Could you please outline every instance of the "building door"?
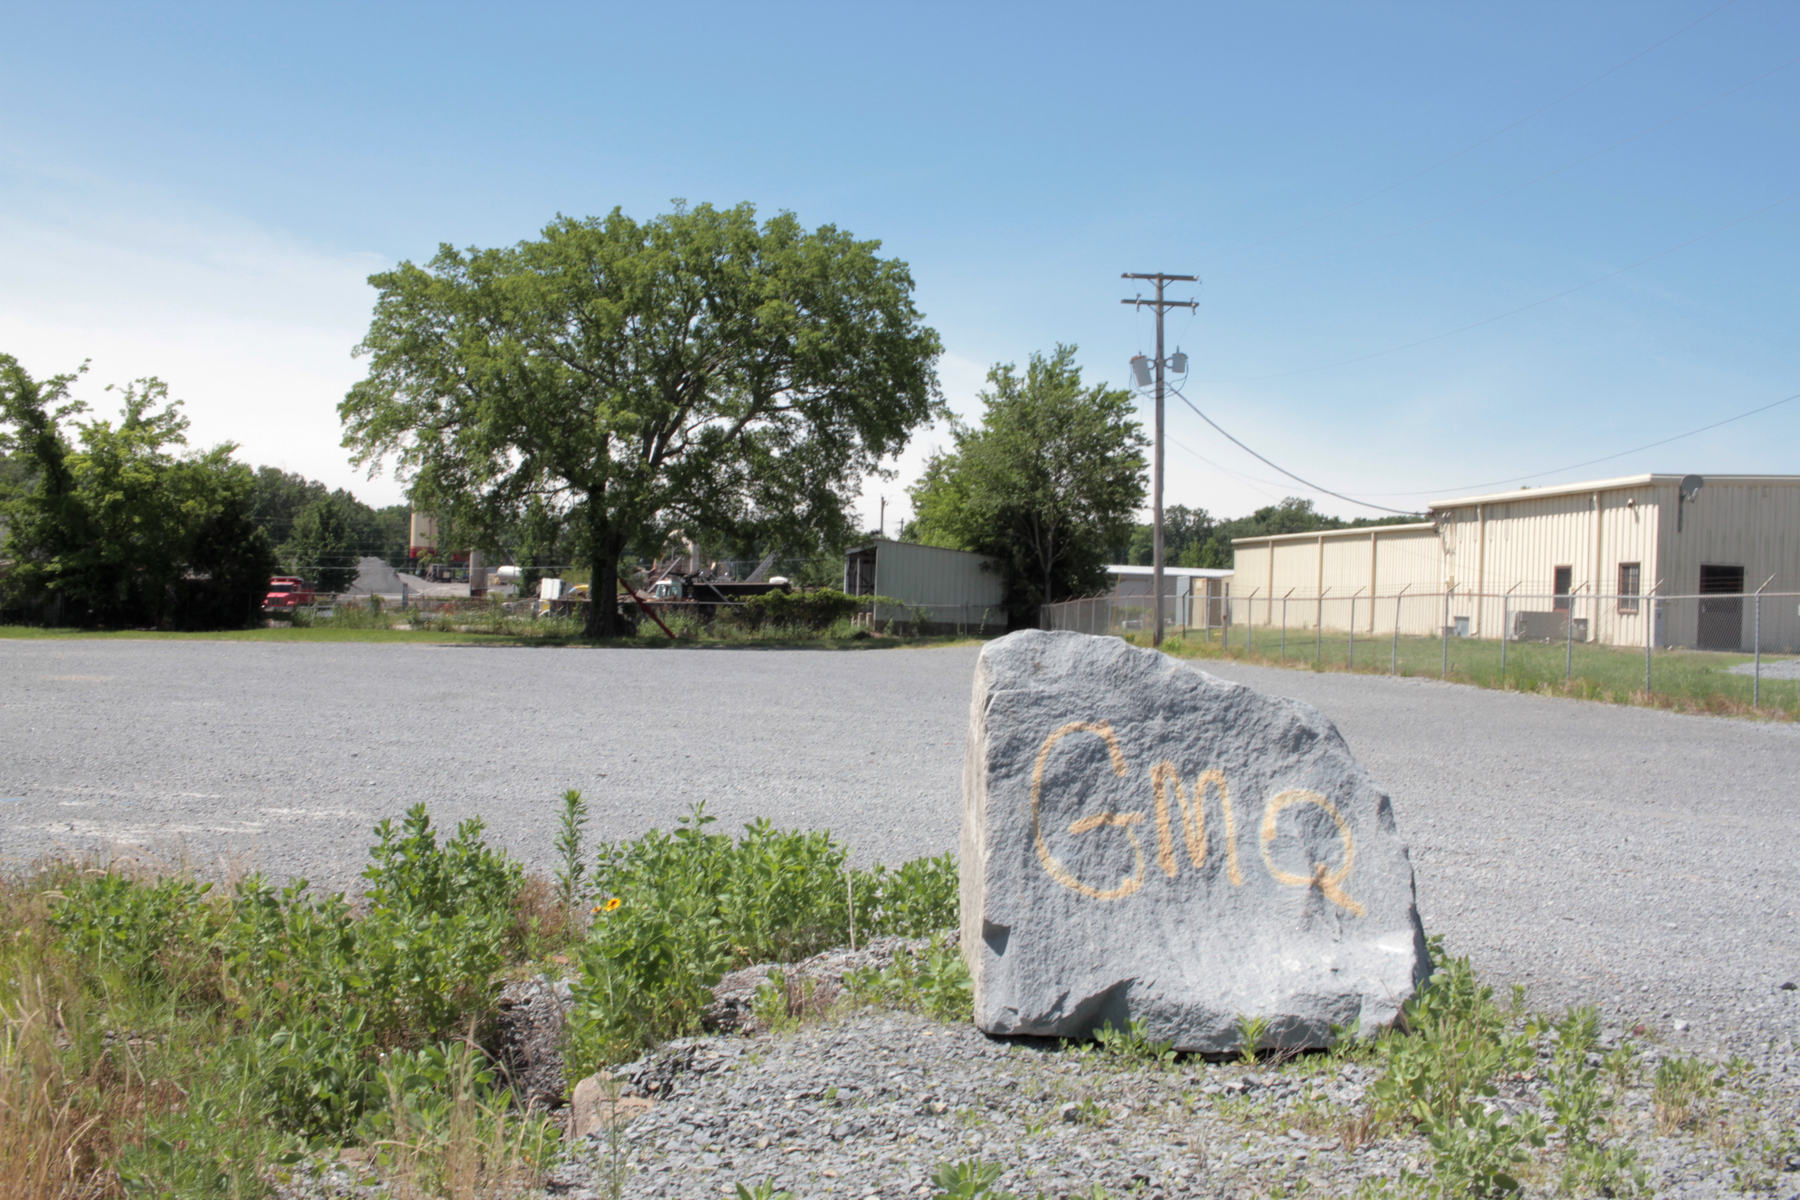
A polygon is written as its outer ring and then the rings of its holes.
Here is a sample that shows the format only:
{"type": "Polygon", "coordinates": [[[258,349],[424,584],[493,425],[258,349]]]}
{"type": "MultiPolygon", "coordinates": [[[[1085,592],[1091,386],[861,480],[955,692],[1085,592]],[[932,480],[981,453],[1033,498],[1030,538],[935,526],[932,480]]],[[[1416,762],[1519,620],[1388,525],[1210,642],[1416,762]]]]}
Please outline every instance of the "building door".
{"type": "Polygon", "coordinates": [[[1744,570],[1741,566],[1708,565],[1702,564],[1699,588],[1700,595],[1697,640],[1698,649],[1737,650],[1742,646],[1744,570]]]}
{"type": "Polygon", "coordinates": [[[1572,566],[1556,566],[1553,573],[1553,611],[1568,611],[1570,607],[1570,600],[1572,585],[1572,566]]]}

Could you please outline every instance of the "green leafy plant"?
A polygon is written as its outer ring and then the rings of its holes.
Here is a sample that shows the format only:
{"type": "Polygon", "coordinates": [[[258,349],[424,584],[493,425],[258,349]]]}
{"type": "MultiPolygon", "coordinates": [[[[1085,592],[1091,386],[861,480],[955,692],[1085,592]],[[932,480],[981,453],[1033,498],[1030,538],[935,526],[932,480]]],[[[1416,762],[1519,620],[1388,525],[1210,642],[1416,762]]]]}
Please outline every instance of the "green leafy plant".
{"type": "Polygon", "coordinates": [[[933,1200],[972,1200],[977,1197],[986,1197],[990,1200],[1019,1200],[1015,1193],[997,1190],[995,1185],[1005,1169],[998,1164],[971,1158],[960,1162],[939,1164],[932,1172],[933,1200]]]}
{"type": "Polygon", "coordinates": [[[557,897],[564,910],[573,918],[581,905],[586,903],[588,893],[584,882],[588,870],[583,851],[583,831],[588,819],[587,805],[578,789],[568,789],[563,796],[563,806],[559,816],[559,832],[555,845],[560,860],[556,875],[557,897]]]}
{"type": "Polygon", "coordinates": [[[1433,1151],[1433,1172],[1420,1186],[1431,1196],[1498,1196],[1519,1190],[1515,1167],[1529,1158],[1527,1147],[1543,1146],[1547,1134],[1541,1121],[1528,1113],[1509,1119],[1482,1101],[1497,1094],[1493,1079],[1500,1071],[1525,1069],[1536,1061],[1530,1033],[1508,1034],[1506,1019],[1488,987],[1480,983],[1467,957],[1445,959],[1440,938],[1431,940],[1431,954],[1437,966],[1426,986],[1403,1007],[1399,1027],[1380,1038],[1375,1054],[1384,1074],[1369,1088],[1376,1118],[1381,1124],[1420,1127],[1433,1151]]]}
{"type": "Polygon", "coordinates": [[[853,872],[859,931],[871,935],[890,935],[908,937],[926,937],[956,925],[959,917],[959,868],[955,856],[946,854],[937,857],[914,859],[893,870],[878,863],[870,870],[853,872]]]}
{"type": "Polygon", "coordinates": [[[1658,1128],[1665,1135],[1675,1133],[1705,1118],[1708,1102],[1716,1090],[1717,1067],[1700,1059],[1671,1057],[1659,1063],[1654,1075],[1652,1099],[1658,1128]]]}
{"type": "Polygon", "coordinates": [[[1633,1195],[1647,1188],[1648,1172],[1636,1163],[1635,1151],[1609,1142],[1604,1133],[1605,1115],[1616,1103],[1602,1088],[1601,1068],[1620,1075],[1619,1059],[1630,1060],[1630,1044],[1622,1043],[1607,1060],[1595,1053],[1599,1040],[1599,1015],[1593,1007],[1571,1009],[1552,1029],[1555,1041],[1545,1098],[1565,1143],[1564,1189],[1572,1193],[1605,1196],[1633,1195]],[[1599,1059],[1599,1066],[1590,1065],[1590,1059],[1599,1059]]]}
{"type": "Polygon", "coordinates": [[[547,1115],[516,1112],[482,1053],[468,1043],[454,1042],[388,1055],[379,1074],[387,1103],[365,1120],[361,1139],[377,1150],[377,1159],[396,1194],[428,1196],[472,1195],[502,1196],[529,1186],[553,1158],[561,1134],[547,1115]]]}
{"type": "Polygon", "coordinates": [[[1240,1046],[1239,1050],[1240,1061],[1247,1065],[1255,1065],[1258,1060],[1258,1051],[1267,1034],[1270,1022],[1268,1017],[1239,1014],[1237,1020],[1240,1046]]]}
{"type": "Polygon", "coordinates": [[[778,1192],[771,1180],[765,1180],[751,1188],[740,1182],[736,1187],[736,1200],[793,1200],[792,1194],[784,1190],[778,1192]]]}
{"type": "MultiPolygon", "coordinates": [[[[939,930],[954,919],[954,870],[948,857],[865,872],[851,871],[850,895],[844,885],[848,850],[825,833],[779,830],[763,819],[748,823],[737,839],[709,830],[716,821],[697,804],[673,831],[652,830],[636,840],[601,846],[593,885],[610,899],[598,908],[580,957],[572,1038],[573,1063],[582,1071],[633,1056],[644,1046],[697,1029],[713,984],[725,971],[759,962],[794,962],[847,940],[853,893],[859,938],[925,926],[939,930]]],[[[904,967],[906,1002],[936,1014],[968,1010],[968,977],[956,954],[938,951],[904,967]]]]}
{"type": "Polygon", "coordinates": [[[940,1020],[972,1020],[972,980],[959,950],[946,946],[941,938],[934,938],[919,951],[902,949],[888,968],[867,968],[849,973],[845,979],[845,990],[852,1003],[889,1006],[917,1011],[940,1020]]]}
{"type": "Polygon", "coordinates": [[[1110,1022],[1096,1030],[1094,1037],[1103,1054],[1126,1062],[1150,1064],[1165,1068],[1173,1066],[1177,1058],[1172,1041],[1155,1041],[1148,1036],[1145,1022],[1141,1019],[1132,1019],[1123,1031],[1110,1022]]]}

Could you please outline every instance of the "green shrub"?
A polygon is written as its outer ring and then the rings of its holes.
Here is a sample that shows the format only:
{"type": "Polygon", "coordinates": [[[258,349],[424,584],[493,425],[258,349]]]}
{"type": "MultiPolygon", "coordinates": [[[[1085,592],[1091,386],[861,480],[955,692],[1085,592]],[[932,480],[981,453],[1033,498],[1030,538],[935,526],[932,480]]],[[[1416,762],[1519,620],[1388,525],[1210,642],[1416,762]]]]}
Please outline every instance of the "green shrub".
{"type": "Polygon", "coordinates": [[[888,968],[852,971],[845,978],[845,990],[852,1002],[913,1010],[943,1021],[972,1021],[972,981],[961,953],[935,936],[925,948],[917,951],[901,950],[888,968]]]}
{"type": "Polygon", "coordinates": [[[1479,1102],[1498,1093],[1493,1081],[1500,1072],[1525,1070],[1536,1064],[1533,1027],[1517,1034],[1508,1033],[1506,1017],[1493,999],[1492,989],[1480,983],[1467,957],[1444,960],[1441,939],[1433,938],[1431,950],[1436,967],[1426,987],[1404,1005],[1399,1027],[1383,1036],[1375,1049],[1384,1074],[1370,1088],[1377,1118],[1387,1123],[1418,1126],[1432,1148],[1432,1173],[1428,1179],[1412,1181],[1432,1197],[1490,1197],[1518,1191],[1515,1167],[1531,1158],[1527,1147],[1542,1147],[1547,1139],[1543,1121],[1529,1113],[1511,1119],[1479,1102]]]}
{"type": "Polygon", "coordinates": [[[802,628],[808,630],[825,630],[840,620],[846,619],[873,601],[892,602],[880,597],[853,596],[833,588],[821,588],[810,592],[776,591],[748,598],[739,612],[739,620],[752,629],[761,629],[766,626],[802,628]]]}
{"type": "Polygon", "coordinates": [[[890,932],[918,936],[955,923],[956,871],[950,856],[904,864],[900,869],[847,870],[847,849],[824,832],[780,831],[764,819],[748,823],[739,839],[707,831],[715,820],[698,804],[674,832],[652,830],[639,839],[600,847],[592,881],[594,894],[608,898],[596,907],[588,941],[581,952],[572,1056],[580,1072],[634,1055],[646,1045],[697,1030],[713,984],[726,971],[759,962],[793,962],[846,942],[850,931],[850,891],[854,888],[858,939],[890,932]]]}
{"type": "Polygon", "coordinates": [[[885,935],[924,937],[957,925],[959,917],[959,877],[957,860],[952,854],[912,860],[893,871],[878,863],[869,872],[856,871],[856,925],[859,937],[885,935]]]}
{"type": "Polygon", "coordinates": [[[169,877],[147,884],[110,872],[77,875],[62,891],[60,900],[49,924],[62,935],[63,947],[95,974],[119,973],[129,985],[165,987],[170,984],[170,959],[191,950],[190,926],[205,920],[203,898],[212,887],[181,877],[169,877]]]}

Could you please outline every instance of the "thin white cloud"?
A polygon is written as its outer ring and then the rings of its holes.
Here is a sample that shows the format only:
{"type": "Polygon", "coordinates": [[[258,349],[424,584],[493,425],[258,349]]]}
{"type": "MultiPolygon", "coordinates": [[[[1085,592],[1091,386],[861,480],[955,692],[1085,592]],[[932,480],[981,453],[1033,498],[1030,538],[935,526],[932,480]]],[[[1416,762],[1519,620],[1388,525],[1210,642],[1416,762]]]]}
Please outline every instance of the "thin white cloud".
{"type": "Polygon", "coordinates": [[[394,503],[401,495],[391,477],[369,481],[348,465],[335,407],[363,370],[350,351],[365,330],[374,295],[365,278],[387,264],[377,255],[320,249],[227,214],[194,210],[176,200],[8,161],[0,194],[0,350],[14,355],[36,376],[66,371],[92,360],[78,393],[103,413],[115,408],[103,385],[149,375],[160,376],[185,403],[193,446],[237,441],[244,461],[274,465],[353,490],[370,503],[394,503]]]}

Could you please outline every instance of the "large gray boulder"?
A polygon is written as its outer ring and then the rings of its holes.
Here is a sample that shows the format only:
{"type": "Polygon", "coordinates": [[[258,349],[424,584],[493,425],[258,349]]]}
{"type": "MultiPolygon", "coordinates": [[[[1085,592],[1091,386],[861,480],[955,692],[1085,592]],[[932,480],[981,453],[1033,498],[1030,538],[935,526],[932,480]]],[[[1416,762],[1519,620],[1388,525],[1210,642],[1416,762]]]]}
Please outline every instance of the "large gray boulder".
{"type": "Polygon", "coordinates": [[[1142,1019],[1151,1037],[1187,1051],[1223,1054],[1241,1049],[1240,1018],[1266,1018],[1261,1048],[1326,1046],[1333,1024],[1366,1036],[1391,1023],[1430,970],[1408,853],[1399,836],[1389,799],[1355,761],[1334,726],[1309,705],[1267,696],[1122,640],[1062,632],[1022,631],[985,645],[976,670],[965,764],[961,873],[962,946],[974,979],[975,1024],[987,1033],[1076,1036],[1142,1019]]]}

